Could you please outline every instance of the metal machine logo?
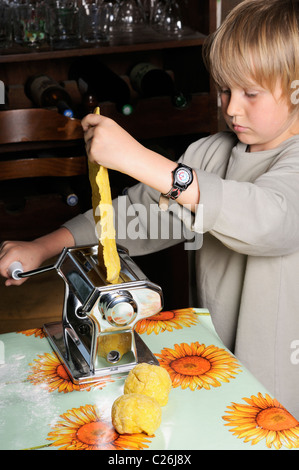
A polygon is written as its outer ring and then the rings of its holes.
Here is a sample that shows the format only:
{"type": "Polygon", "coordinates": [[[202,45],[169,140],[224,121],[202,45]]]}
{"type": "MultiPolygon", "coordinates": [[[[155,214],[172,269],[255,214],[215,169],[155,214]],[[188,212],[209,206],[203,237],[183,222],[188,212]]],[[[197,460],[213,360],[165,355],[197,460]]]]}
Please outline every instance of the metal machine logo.
{"type": "Polygon", "coordinates": [[[5,104],[5,86],[3,82],[3,81],[0,80],[0,105],[3,104],[5,104]]]}

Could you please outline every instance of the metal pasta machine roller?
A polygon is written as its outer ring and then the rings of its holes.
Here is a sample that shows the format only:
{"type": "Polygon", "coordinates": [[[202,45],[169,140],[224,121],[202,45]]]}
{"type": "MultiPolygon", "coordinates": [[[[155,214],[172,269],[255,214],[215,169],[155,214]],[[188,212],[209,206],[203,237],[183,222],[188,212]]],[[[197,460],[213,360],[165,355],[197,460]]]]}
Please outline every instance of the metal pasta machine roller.
{"type": "Polygon", "coordinates": [[[58,259],[55,265],[37,269],[32,271],[15,273],[15,278],[27,277],[55,268],[65,283],[65,296],[62,317],[62,321],[45,324],[44,330],[52,347],[66,368],[74,383],[81,384],[92,382],[105,375],[127,372],[138,363],[143,362],[159,365],[157,360],[134,329],[136,322],[159,312],[163,306],[163,297],[161,287],[149,281],[130,257],[125,249],[118,247],[118,252],[121,263],[120,282],[116,284],[106,284],[103,268],[98,261],[98,246],[94,245],[79,247],[65,248],[58,259]]]}

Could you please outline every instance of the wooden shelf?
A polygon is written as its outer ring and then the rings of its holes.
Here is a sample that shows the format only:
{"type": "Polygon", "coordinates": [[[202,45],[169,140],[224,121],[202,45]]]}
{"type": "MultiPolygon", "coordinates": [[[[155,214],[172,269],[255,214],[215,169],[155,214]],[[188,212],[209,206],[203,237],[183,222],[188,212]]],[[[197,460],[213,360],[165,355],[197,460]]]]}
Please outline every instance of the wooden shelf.
{"type": "Polygon", "coordinates": [[[1,175],[0,179],[4,180],[24,178],[36,177],[54,177],[58,175],[62,177],[67,176],[67,177],[87,174],[87,159],[85,156],[77,157],[71,157],[65,158],[63,156],[55,158],[40,158],[38,170],[36,170],[36,157],[23,159],[13,160],[1,162],[1,175]]]}
{"type": "Polygon", "coordinates": [[[0,55],[0,63],[24,62],[31,61],[36,61],[52,59],[59,59],[69,57],[109,54],[130,53],[137,51],[157,50],[197,46],[202,45],[206,36],[198,32],[190,31],[183,36],[178,38],[168,37],[160,33],[145,28],[142,34],[122,35],[118,35],[105,44],[95,47],[91,47],[84,44],[80,44],[80,48],[54,50],[47,46],[37,50],[32,50],[23,46],[17,45],[9,49],[2,50],[2,55],[0,55]]]}

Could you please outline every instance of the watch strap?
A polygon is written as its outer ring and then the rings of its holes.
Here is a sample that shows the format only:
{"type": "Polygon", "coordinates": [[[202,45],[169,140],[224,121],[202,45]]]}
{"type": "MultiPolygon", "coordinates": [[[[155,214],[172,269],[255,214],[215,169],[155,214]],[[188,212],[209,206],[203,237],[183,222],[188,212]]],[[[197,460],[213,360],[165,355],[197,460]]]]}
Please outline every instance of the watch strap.
{"type": "Polygon", "coordinates": [[[182,191],[183,190],[179,188],[174,186],[175,187],[172,187],[168,193],[162,195],[167,198],[174,199],[174,200],[178,198],[182,191]]]}

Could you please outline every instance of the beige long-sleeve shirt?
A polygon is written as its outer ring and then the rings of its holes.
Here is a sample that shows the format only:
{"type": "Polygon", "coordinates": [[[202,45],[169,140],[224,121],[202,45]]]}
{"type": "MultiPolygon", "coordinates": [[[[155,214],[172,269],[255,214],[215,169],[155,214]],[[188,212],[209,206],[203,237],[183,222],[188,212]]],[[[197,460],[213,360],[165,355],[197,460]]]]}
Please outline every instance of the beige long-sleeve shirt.
{"type": "MultiPolygon", "coordinates": [[[[155,191],[141,184],[129,189],[128,194],[114,201],[115,219],[119,244],[128,247],[131,256],[157,251],[185,239],[185,245],[190,261],[192,306],[209,308],[216,331],[224,343],[239,359],[295,417],[299,420],[299,135],[292,137],[275,149],[251,153],[246,152],[246,146],[238,141],[235,135],[229,132],[223,132],[197,141],[190,146],[180,160],[196,170],[200,191],[200,203],[195,216],[172,200],[167,212],[160,212],[157,205],[160,195],[155,191]]],[[[92,215],[89,211],[64,225],[72,232],[77,245],[97,242],[92,215]]]]}

